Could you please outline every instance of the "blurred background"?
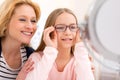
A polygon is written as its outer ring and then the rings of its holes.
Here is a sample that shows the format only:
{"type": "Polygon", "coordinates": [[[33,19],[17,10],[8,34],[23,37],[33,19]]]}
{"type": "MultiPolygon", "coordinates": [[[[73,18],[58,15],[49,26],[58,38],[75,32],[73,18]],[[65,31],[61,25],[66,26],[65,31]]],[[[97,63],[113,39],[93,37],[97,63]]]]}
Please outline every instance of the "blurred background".
{"type": "MultiPolygon", "coordinates": [[[[41,37],[43,30],[46,19],[50,13],[50,11],[51,13],[54,9],[63,7],[64,9],[64,7],[69,8],[74,11],[74,12],[76,15],[80,24],[82,21],[83,23],[85,15],[89,12],[88,11],[93,4],[94,2],[94,0],[32,0],[36,2],[40,5],[41,11],[41,17],[38,23],[37,30],[31,41],[31,46],[35,49],[37,48],[40,42],[41,37]]],[[[95,80],[120,80],[119,75],[120,77],[120,73],[107,68],[98,63],[95,59],[93,63],[95,67],[94,77],[95,75],[95,80]]],[[[5,0],[0,0],[0,5],[3,1],[5,0]]],[[[97,59],[98,58],[102,58],[102,57],[98,55],[97,59]]]]}

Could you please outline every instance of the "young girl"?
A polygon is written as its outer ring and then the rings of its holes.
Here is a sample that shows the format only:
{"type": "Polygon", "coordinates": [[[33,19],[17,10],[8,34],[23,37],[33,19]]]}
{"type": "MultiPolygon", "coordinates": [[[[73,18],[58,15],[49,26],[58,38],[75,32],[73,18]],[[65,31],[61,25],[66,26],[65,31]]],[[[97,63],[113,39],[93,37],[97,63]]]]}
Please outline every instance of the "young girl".
{"type": "Polygon", "coordinates": [[[34,70],[28,73],[28,74],[25,80],[94,80],[93,73],[91,69],[91,63],[90,63],[87,50],[86,50],[82,41],[79,34],[80,33],[80,29],[78,28],[78,24],[76,16],[75,16],[71,10],[64,8],[61,8],[54,10],[49,16],[45,25],[45,28],[41,43],[35,53],[30,56],[34,62],[34,70]]]}

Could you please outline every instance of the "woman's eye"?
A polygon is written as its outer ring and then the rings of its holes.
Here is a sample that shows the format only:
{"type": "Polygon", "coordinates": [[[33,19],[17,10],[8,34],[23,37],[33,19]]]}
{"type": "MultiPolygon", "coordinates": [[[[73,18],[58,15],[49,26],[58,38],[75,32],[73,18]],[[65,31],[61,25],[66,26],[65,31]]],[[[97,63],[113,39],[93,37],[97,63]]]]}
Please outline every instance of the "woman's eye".
{"type": "Polygon", "coordinates": [[[21,21],[27,21],[24,19],[18,19],[21,21]]]}
{"type": "Polygon", "coordinates": [[[38,21],[34,20],[31,20],[31,22],[36,23],[38,21]]]}

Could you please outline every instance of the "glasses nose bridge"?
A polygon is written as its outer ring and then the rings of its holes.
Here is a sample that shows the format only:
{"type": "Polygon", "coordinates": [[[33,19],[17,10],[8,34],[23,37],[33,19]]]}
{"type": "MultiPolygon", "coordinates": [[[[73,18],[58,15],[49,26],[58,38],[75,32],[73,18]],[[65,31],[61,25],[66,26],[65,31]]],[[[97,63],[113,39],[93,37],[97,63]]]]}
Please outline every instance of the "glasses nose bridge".
{"type": "Polygon", "coordinates": [[[65,30],[66,32],[68,28],[70,32],[71,30],[69,25],[66,25],[64,32],[65,30]]]}
{"type": "Polygon", "coordinates": [[[70,27],[69,25],[66,25],[65,30],[66,32],[67,28],[68,28],[71,32],[70,27]]]}

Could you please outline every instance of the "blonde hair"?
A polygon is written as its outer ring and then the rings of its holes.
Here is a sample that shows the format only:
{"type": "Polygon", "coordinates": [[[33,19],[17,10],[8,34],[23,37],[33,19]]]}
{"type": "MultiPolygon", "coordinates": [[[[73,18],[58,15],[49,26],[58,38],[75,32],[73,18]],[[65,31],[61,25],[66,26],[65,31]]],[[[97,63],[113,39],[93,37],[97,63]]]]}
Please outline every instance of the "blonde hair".
{"type": "MultiPolygon", "coordinates": [[[[65,12],[70,14],[74,16],[76,20],[76,25],[77,23],[78,25],[77,18],[73,12],[73,11],[67,8],[57,8],[59,9],[55,9],[48,17],[44,28],[45,29],[51,26],[51,25],[54,26],[57,18],[58,16],[65,12]]],[[[43,40],[43,36],[42,36],[40,45],[38,47],[36,51],[43,51],[43,50],[45,47],[46,46],[43,40]]],[[[71,53],[73,53],[74,49],[74,47],[71,48],[71,53]]],[[[50,36],[51,37],[52,37],[51,33],[50,36]]]]}
{"type": "Polygon", "coordinates": [[[36,15],[37,22],[39,20],[40,16],[40,7],[35,3],[30,0],[5,0],[1,6],[0,7],[0,37],[4,37],[5,36],[5,32],[7,28],[7,26],[9,23],[12,16],[13,15],[16,8],[24,4],[26,5],[30,5],[34,10],[36,15]]]}

